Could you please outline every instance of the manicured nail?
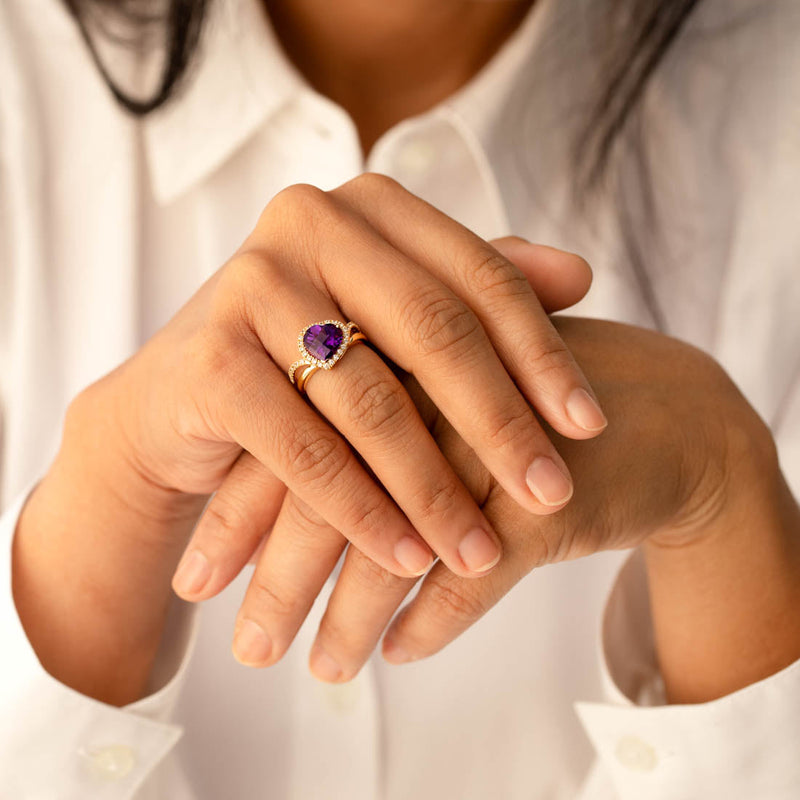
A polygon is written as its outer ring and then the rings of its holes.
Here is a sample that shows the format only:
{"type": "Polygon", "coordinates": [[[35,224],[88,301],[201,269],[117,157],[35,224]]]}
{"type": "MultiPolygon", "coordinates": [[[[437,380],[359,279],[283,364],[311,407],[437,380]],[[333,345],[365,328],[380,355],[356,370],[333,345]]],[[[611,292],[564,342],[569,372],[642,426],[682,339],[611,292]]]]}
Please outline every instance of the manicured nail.
{"type": "Polygon", "coordinates": [[[537,457],[527,471],[526,481],[531,491],[542,504],[549,506],[560,506],[571,498],[573,490],[573,486],[571,481],[551,459],[546,457],[537,457]]]}
{"type": "Polygon", "coordinates": [[[393,643],[393,641],[387,639],[384,643],[383,652],[384,659],[393,664],[400,664],[409,662],[415,659],[404,649],[393,643]]]}
{"type": "Polygon", "coordinates": [[[184,595],[189,595],[198,593],[205,587],[211,575],[211,567],[207,558],[199,550],[193,550],[184,556],[174,576],[173,585],[177,593],[184,595]]]}
{"type": "Polygon", "coordinates": [[[311,670],[315,677],[326,682],[336,682],[342,677],[342,670],[336,661],[320,646],[315,643],[310,660],[310,664],[311,670]]]}
{"type": "Polygon", "coordinates": [[[468,569],[474,572],[485,572],[500,561],[501,550],[486,531],[476,528],[469,532],[461,541],[458,547],[459,555],[468,569]]]}
{"type": "Polygon", "coordinates": [[[417,540],[408,535],[397,542],[394,549],[394,556],[398,563],[406,570],[414,575],[421,575],[428,571],[435,559],[429,550],[417,540]]]}
{"type": "Polygon", "coordinates": [[[571,420],[577,425],[587,431],[596,432],[604,429],[607,425],[607,419],[598,404],[584,388],[579,387],[572,390],[566,402],[566,411],[571,420]]]}
{"type": "Polygon", "coordinates": [[[259,666],[269,659],[272,648],[271,639],[261,626],[251,620],[247,619],[240,624],[236,633],[233,648],[234,656],[240,663],[250,666],[259,666]]]}

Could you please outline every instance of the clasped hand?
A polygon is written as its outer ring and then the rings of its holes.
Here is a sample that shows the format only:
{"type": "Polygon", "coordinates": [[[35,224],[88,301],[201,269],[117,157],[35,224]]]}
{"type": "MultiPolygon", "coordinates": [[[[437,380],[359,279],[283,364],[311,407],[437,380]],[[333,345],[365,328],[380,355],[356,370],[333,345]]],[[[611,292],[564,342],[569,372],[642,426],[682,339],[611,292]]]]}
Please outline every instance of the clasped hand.
{"type": "Polygon", "coordinates": [[[607,322],[547,317],[579,300],[590,286],[590,270],[579,257],[512,238],[486,243],[385,176],[364,175],[330,192],[291,186],[269,204],[243,246],[144,348],[112,375],[138,391],[116,391],[118,417],[134,463],[149,482],[183,494],[213,494],[172,581],[178,595],[195,602],[220,592],[252,558],[257,563],[237,619],[233,653],[254,667],[274,664],[285,653],[349,540],[349,547],[312,650],[311,668],[322,680],[347,681],[358,672],[414,583],[425,574],[418,596],[393,622],[384,640],[384,657],[397,663],[433,654],[461,633],[535,567],[612,548],[626,548],[658,536],[684,540],[700,534],[707,519],[724,509],[730,488],[729,431],[751,424],[749,408],[714,361],[690,347],[655,333],[607,322]],[[324,318],[357,321],[379,352],[363,345],[349,350],[337,365],[308,382],[309,405],[291,386],[284,371],[295,358],[297,332],[324,318]]]}

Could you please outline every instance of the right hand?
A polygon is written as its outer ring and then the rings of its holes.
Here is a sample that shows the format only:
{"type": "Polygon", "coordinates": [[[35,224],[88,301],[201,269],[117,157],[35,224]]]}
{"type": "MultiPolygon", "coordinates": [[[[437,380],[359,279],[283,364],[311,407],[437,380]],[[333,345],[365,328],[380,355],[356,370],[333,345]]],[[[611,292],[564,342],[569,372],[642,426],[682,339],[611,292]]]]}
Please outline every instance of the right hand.
{"type": "Polygon", "coordinates": [[[140,351],[98,383],[113,397],[112,409],[130,462],[150,483],[185,494],[215,494],[195,535],[203,530],[210,562],[218,565],[206,595],[235,576],[250,556],[277,513],[287,488],[376,563],[398,576],[420,575],[432,565],[432,549],[455,574],[465,577],[485,574],[501,557],[498,537],[435,443],[391,367],[369,347],[354,347],[333,370],[313,377],[308,390],[317,414],[289,382],[285,371],[297,357],[297,333],[307,324],[326,319],[355,320],[385,357],[413,376],[507,493],[531,513],[551,513],[567,503],[573,488],[565,465],[539,424],[529,402],[556,431],[571,438],[588,438],[602,431],[604,420],[586,380],[556,332],[524,275],[492,246],[386,177],[367,173],[328,193],[305,185],[291,186],[271,200],[241,248],[140,351]],[[230,520],[230,495],[257,475],[257,501],[247,519],[230,520]],[[239,529],[240,539],[233,544],[227,533],[239,529]],[[234,554],[218,559],[224,547],[234,554]]]}

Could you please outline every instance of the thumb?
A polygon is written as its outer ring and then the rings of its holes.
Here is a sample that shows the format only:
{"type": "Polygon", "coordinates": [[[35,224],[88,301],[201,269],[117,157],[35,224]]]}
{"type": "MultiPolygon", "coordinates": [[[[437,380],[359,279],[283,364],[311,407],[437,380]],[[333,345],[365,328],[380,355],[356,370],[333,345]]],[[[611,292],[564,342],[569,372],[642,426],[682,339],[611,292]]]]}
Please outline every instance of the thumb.
{"type": "Polygon", "coordinates": [[[543,245],[533,244],[520,237],[508,236],[489,241],[491,245],[516,266],[527,278],[547,313],[552,313],[570,307],[583,298],[589,290],[592,280],[592,272],[588,263],[578,255],[543,245]]]}

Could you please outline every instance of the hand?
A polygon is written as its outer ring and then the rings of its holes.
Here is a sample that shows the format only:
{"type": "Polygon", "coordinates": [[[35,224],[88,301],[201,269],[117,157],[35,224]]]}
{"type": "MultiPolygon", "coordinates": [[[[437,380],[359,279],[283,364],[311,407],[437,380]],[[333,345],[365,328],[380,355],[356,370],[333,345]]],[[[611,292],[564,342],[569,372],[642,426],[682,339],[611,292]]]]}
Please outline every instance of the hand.
{"type": "MultiPolygon", "coordinates": [[[[769,463],[764,426],[715,362],[694,348],[656,333],[608,322],[556,317],[556,327],[594,385],[611,421],[606,433],[591,442],[556,441],[575,478],[575,499],[555,516],[535,517],[516,503],[479,462],[474,453],[419,388],[406,381],[442,449],[503,539],[504,559],[491,574],[474,581],[464,580],[439,563],[426,576],[415,599],[396,617],[384,639],[383,651],[387,660],[397,663],[429,656],[457,637],[535,567],[608,549],[632,547],[645,541],[667,547],[686,546],[718,527],[734,496],[742,491],[742,461],[758,467],[769,463]]],[[[329,602],[312,653],[312,666],[320,677],[343,681],[355,676],[414,582],[390,576],[351,548],[329,602]]]]}
{"type": "MultiPolygon", "coordinates": [[[[289,646],[323,584],[347,544],[339,532],[289,491],[276,520],[274,509],[264,506],[259,494],[264,467],[249,456],[249,483],[242,479],[236,496],[226,496],[223,517],[234,522],[224,527],[227,537],[220,537],[201,524],[186,552],[182,564],[190,565],[194,550],[218,554],[216,564],[230,556],[224,548],[238,549],[270,529],[266,542],[253,557],[258,563],[238,619],[234,652],[239,660],[250,665],[265,666],[278,660],[289,646]]],[[[494,247],[525,272],[533,289],[548,313],[576,303],[589,289],[590,275],[583,261],[567,253],[510,237],[493,242],[494,247]]],[[[187,600],[206,599],[223,588],[222,575],[232,573],[223,563],[201,587],[186,589],[180,568],[173,583],[175,590],[187,600]]],[[[365,570],[368,586],[374,574],[374,562],[354,551],[345,565],[346,573],[354,556],[356,568],[365,570]]]]}
{"type": "Polygon", "coordinates": [[[535,513],[548,513],[566,504],[572,491],[568,472],[528,404],[566,436],[594,436],[605,422],[583,377],[522,274],[494,248],[385,177],[367,174],[329,193],[306,186],[289,187],[272,201],[241,248],[137,354],[101,382],[110,395],[128,460],[153,484],[192,495],[218,491],[200,526],[190,577],[194,589],[206,579],[223,586],[248,559],[265,528],[232,524],[228,512],[246,486],[259,500],[264,519],[274,515],[284,496],[283,486],[388,571],[403,576],[422,574],[432,563],[431,547],[458,575],[482,574],[500,559],[499,541],[482,513],[441,454],[396,376],[370,347],[355,347],[334,370],[314,378],[308,387],[317,414],[289,384],[284,370],[296,359],[296,333],[310,322],[327,318],[358,321],[387,358],[415,376],[512,497],[535,513]],[[253,480],[255,463],[266,468],[253,480]],[[375,477],[358,461],[353,446],[375,477]]]}

